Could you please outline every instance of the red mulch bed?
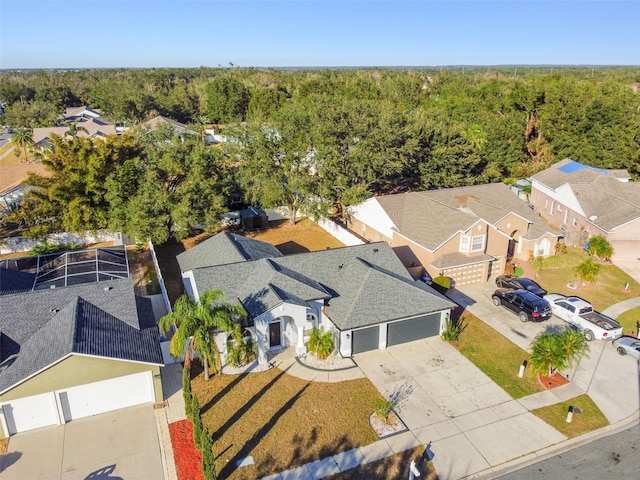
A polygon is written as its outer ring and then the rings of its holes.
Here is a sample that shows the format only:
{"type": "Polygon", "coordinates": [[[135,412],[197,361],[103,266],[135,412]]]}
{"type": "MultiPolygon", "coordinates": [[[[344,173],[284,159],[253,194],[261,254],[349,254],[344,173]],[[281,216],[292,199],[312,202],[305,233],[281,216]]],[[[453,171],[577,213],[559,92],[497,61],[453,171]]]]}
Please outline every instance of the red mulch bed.
{"type": "Polygon", "coordinates": [[[551,377],[544,376],[537,372],[537,378],[542,388],[547,389],[552,389],[569,383],[569,380],[561,374],[557,374],[551,377]]]}
{"type": "Polygon", "coordinates": [[[190,420],[183,420],[169,424],[170,435],[172,444],[178,479],[181,480],[204,480],[201,468],[201,453],[195,446],[193,438],[193,426],[190,420]]]}

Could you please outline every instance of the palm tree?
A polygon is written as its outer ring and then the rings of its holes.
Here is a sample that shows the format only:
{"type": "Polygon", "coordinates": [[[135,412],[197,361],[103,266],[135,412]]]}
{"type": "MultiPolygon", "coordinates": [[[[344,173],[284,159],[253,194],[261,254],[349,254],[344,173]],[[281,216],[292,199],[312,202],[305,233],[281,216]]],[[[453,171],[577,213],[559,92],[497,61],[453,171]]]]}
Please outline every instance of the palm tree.
{"type": "Polygon", "coordinates": [[[330,330],[325,332],[322,328],[314,328],[311,333],[308,343],[308,348],[310,353],[317,356],[321,360],[326,359],[332,352],[334,347],[333,340],[333,334],[330,330]]]}
{"type": "Polygon", "coordinates": [[[574,268],[574,270],[579,278],[588,283],[593,283],[600,269],[600,265],[596,263],[590,258],[589,258],[574,268]]]}
{"type": "Polygon", "coordinates": [[[175,357],[182,356],[186,346],[185,366],[189,369],[191,361],[196,354],[201,358],[204,370],[205,380],[209,380],[209,368],[210,364],[216,374],[220,369],[220,353],[212,335],[217,331],[231,332],[235,338],[240,338],[241,323],[246,317],[246,312],[242,307],[225,303],[223,293],[218,290],[207,290],[202,294],[197,303],[187,295],[182,295],[176,302],[173,312],[163,317],[159,325],[160,330],[165,334],[171,330],[174,324],[177,328],[170,342],[170,353],[175,357]]]}
{"type": "Polygon", "coordinates": [[[24,150],[25,160],[27,159],[27,146],[33,144],[33,134],[31,130],[26,128],[19,128],[14,131],[11,138],[11,142],[24,150]]]}
{"type": "Polygon", "coordinates": [[[74,123],[70,123],[68,129],[65,133],[65,136],[69,136],[73,138],[77,136],[78,132],[82,131],[88,135],[88,131],[85,127],[81,126],[79,126],[74,123]]]}
{"type": "Polygon", "coordinates": [[[580,360],[583,356],[587,355],[590,349],[588,342],[584,334],[577,330],[570,328],[565,328],[564,330],[557,334],[559,343],[561,344],[565,357],[567,366],[571,367],[580,360]]]}
{"type": "Polygon", "coordinates": [[[530,360],[531,365],[534,371],[552,377],[558,370],[565,368],[567,362],[564,350],[562,344],[558,339],[558,335],[550,331],[544,332],[537,337],[532,346],[532,350],[530,360]]]}

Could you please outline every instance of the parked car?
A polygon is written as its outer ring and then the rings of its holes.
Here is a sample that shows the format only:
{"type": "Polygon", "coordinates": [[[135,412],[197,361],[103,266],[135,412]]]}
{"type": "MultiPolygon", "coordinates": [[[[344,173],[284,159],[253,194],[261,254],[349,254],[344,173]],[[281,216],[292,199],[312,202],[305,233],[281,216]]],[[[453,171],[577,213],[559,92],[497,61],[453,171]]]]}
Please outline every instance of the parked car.
{"type": "Polygon", "coordinates": [[[623,328],[620,324],[613,319],[601,313],[595,311],[590,303],[578,297],[573,296],[567,297],[557,294],[544,295],[544,299],[548,301],[552,309],[552,313],[566,322],[573,327],[583,332],[585,338],[589,341],[594,339],[609,340],[622,336],[623,328]]]}
{"type": "Polygon", "coordinates": [[[517,314],[521,322],[534,321],[543,321],[549,319],[552,313],[549,303],[542,298],[524,289],[497,289],[492,296],[493,303],[497,306],[503,306],[517,314]]]}
{"type": "Polygon", "coordinates": [[[614,340],[613,344],[617,346],[617,351],[621,356],[629,355],[634,357],[640,361],[640,340],[637,338],[624,336],[614,340]]]}
{"type": "Polygon", "coordinates": [[[547,291],[534,281],[530,279],[521,277],[516,277],[512,275],[501,275],[496,278],[496,284],[498,288],[524,289],[540,297],[546,295],[547,291]]]}

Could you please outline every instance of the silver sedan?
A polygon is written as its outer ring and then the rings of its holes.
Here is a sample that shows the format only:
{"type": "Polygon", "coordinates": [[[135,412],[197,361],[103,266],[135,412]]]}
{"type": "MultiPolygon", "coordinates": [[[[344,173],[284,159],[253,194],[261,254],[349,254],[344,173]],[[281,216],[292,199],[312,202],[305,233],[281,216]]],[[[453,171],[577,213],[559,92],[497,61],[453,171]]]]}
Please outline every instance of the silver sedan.
{"type": "Polygon", "coordinates": [[[623,356],[628,355],[632,356],[640,361],[640,339],[632,337],[625,336],[618,339],[614,340],[613,344],[615,345],[618,353],[623,356]]]}

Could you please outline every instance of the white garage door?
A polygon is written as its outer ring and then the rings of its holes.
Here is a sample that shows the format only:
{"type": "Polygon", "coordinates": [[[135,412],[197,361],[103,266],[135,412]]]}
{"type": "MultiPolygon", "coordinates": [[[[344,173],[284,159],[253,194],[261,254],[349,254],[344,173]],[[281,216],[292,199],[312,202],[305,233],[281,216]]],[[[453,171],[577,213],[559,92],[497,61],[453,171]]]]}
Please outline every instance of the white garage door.
{"type": "Polygon", "coordinates": [[[155,401],[152,373],[147,371],[142,373],[130,375],[109,380],[97,382],[72,388],[59,392],[63,412],[65,421],[68,421],[149,402],[155,401]]]}
{"type": "Polygon", "coordinates": [[[9,432],[7,432],[9,435],[51,425],[57,425],[60,423],[54,393],[51,392],[43,394],[27,397],[5,403],[2,404],[2,409],[9,432]]]}

